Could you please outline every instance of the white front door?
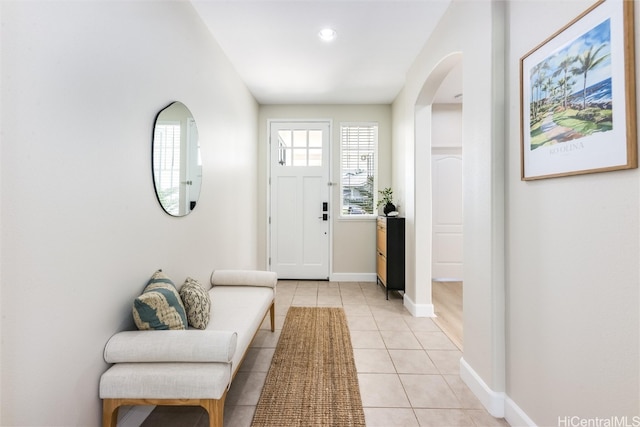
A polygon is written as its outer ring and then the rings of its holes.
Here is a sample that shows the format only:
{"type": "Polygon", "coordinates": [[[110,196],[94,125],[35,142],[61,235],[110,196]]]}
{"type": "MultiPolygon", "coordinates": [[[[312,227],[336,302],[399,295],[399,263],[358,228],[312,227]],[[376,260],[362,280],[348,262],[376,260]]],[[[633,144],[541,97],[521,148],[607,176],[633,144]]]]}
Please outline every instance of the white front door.
{"type": "Polygon", "coordinates": [[[329,145],[330,129],[329,122],[270,122],[270,129],[270,257],[269,262],[270,270],[278,273],[278,277],[284,279],[306,279],[327,280],[329,276],[329,236],[330,228],[329,207],[330,193],[329,170],[329,145]]]}
{"type": "Polygon", "coordinates": [[[432,209],[433,213],[432,244],[432,278],[442,280],[454,280],[459,281],[463,280],[463,229],[462,154],[432,154],[432,196],[433,204],[432,209]]]}

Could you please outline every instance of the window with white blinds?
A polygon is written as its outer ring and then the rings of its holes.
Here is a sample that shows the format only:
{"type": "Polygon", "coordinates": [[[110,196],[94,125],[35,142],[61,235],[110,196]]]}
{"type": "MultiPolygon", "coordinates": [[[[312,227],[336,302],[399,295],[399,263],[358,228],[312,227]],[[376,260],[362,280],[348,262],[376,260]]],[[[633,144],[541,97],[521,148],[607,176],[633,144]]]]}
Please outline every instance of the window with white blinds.
{"type": "Polygon", "coordinates": [[[155,128],[153,148],[154,168],[154,179],[158,197],[162,205],[166,211],[173,214],[179,212],[180,190],[181,144],[181,126],[180,122],[157,122],[155,128]]]}
{"type": "Polygon", "coordinates": [[[341,181],[340,186],[341,196],[341,215],[349,217],[376,214],[377,185],[377,161],[378,127],[377,123],[341,123],[340,133],[341,147],[340,153],[341,169],[341,181]]]}

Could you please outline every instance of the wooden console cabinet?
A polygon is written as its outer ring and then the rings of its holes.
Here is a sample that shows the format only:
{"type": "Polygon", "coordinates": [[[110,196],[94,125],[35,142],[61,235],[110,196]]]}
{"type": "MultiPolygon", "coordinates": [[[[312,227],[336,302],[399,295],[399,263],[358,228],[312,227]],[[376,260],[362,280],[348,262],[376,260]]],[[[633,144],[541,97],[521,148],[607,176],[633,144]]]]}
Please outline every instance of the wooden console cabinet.
{"type": "Polygon", "coordinates": [[[388,300],[389,290],[398,290],[405,291],[405,219],[398,217],[384,217],[380,216],[377,220],[377,236],[376,240],[377,252],[377,281],[386,288],[386,296],[388,300]]]}

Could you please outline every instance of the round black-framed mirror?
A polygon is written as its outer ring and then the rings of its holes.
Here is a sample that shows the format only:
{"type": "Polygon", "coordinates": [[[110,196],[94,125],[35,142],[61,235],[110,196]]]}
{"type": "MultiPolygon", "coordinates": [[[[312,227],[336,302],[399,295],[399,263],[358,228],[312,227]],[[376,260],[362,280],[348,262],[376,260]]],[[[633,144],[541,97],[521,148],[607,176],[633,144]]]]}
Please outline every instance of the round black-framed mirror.
{"type": "Polygon", "coordinates": [[[170,215],[178,217],[188,215],[195,207],[199,198],[202,181],[202,166],[197,126],[194,117],[188,108],[183,103],[175,101],[161,110],[156,117],[153,130],[152,147],[152,173],[157,198],[164,211],[170,215]]]}

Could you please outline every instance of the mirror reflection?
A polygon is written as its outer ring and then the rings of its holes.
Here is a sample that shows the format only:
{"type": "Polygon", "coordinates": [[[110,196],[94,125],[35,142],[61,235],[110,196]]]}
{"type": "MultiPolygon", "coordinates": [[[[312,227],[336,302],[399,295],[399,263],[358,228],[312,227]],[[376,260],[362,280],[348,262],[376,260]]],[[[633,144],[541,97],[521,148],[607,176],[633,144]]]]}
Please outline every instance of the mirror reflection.
{"type": "Polygon", "coordinates": [[[174,102],[157,114],[154,127],[152,157],[152,164],[154,184],[158,200],[165,211],[172,216],[184,216],[191,212],[195,207],[199,197],[202,178],[202,167],[198,134],[196,123],[189,109],[183,104],[179,102],[174,102]]]}

